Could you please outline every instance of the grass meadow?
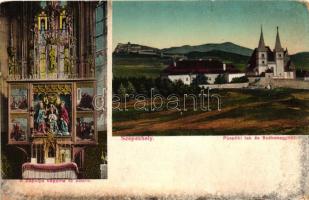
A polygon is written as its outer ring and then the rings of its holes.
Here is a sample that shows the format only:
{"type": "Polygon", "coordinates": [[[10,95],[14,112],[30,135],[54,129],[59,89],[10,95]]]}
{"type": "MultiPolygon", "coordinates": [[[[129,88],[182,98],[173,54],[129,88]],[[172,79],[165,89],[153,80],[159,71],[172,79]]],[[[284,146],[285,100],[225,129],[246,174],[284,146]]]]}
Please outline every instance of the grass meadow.
{"type": "MultiPolygon", "coordinates": [[[[212,111],[193,110],[193,102],[186,103],[187,111],[170,110],[166,109],[159,111],[139,111],[134,109],[135,100],[127,101],[127,107],[128,111],[113,111],[113,135],[118,136],[122,136],[137,135],[142,136],[146,135],[159,136],[190,135],[257,135],[261,134],[270,135],[279,135],[283,134],[287,135],[300,134],[305,135],[309,134],[309,93],[305,90],[281,89],[275,89],[271,90],[259,89],[252,90],[246,89],[232,89],[228,90],[214,90],[211,94],[215,93],[221,95],[221,111],[217,111],[217,101],[213,98],[210,103],[212,111]]],[[[146,104],[150,107],[150,101],[146,104]]]]}

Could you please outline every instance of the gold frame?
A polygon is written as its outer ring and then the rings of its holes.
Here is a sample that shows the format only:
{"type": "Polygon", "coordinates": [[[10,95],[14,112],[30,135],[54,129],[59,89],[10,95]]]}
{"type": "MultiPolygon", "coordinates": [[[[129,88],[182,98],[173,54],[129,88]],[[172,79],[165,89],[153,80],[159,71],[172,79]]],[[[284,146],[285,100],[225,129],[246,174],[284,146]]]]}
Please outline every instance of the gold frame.
{"type": "MultiPolygon", "coordinates": [[[[34,102],[34,89],[36,85],[60,85],[64,84],[70,86],[71,101],[71,127],[70,136],[54,136],[55,140],[55,162],[60,164],[60,151],[62,146],[66,146],[71,149],[70,154],[72,162],[73,160],[73,149],[75,145],[83,145],[90,146],[98,144],[97,115],[96,109],[84,111],[77,111],[77,88],[88,87],[93,88],[93,96],[95,96],[97,90],[96,85],[96,81],[89,79],[85,80],[81,79],[63,80],[59,81],[53,80],[29,81],[12,81],[8,82],[8,96],[10,97],[8,101],[8,125],[9,129],[8,134],[8,145],[29,145],[33,153],[36,145],[40,144],[44,145],[44,140],[46,140],[48,136],[33,136],[31,132],[31,122],[30,109],[35,106],[33,100],[34,102]],[[77,139],[76,130],[76,119],[80,116],[88,116],[93,118],[94,126],[94,140],[83,140],[77,139]],[[24,116],[27,120],[27,126],[26,141],[16,141],[10,139],[11,133],[11,125],[10,127],[11,119],[17,115],[24,116]],[[11,112],[10,104],[11,102],[11,89],[16,87],[20,88],[18,87],[27,89],[27,100],[28,106],[27,110],[21,111],[17,111],[11,112]],[[28,140],[32,137],[32,141],[28,140]]],[[[44,148],[44,160],[48,155],[48,149],[44,148]]]]}

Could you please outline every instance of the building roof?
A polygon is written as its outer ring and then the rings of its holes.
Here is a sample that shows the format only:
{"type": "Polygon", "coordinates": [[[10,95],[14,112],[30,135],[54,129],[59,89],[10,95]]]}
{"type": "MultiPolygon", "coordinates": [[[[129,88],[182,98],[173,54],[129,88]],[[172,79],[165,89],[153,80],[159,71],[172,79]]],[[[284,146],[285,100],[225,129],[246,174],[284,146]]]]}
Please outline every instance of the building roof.
{"type": "MultiPolygon", "coordinates": [[[[247,70],[245,71],[249,72],[253,72],[257,65],[257,53],[259,49],[257,47],[253,52],[249,60],[247,70]]],[[[284,52],[285,59],[286,57],[285,64],[285,71],[293,71],[295,68],[294,64],[291,61],[288,55],[288,51],[286,49],[284,52]]],[[[269,46],[266,46],[267,57],[267,61],[270,62],[275,62],[275,53],[272,51],[271,50],[269,46]]]]}
{"type": "Polygon", "coordinates": [[[210,60],[183,60],[175,62],[167,67],[162,73],[178,75],[183,74],[213,74],[232,73],[242,73],[237,69],[236,69],[234,65],[230,64],[226,64],[226,70],[224,71],[222,62],[218,60],[208,59],[210,60]]]}
{"type": "Polygon", "coordinates": [[[278,27],[277,26],[277,30],[276,41],[274,51],[278,51],[276,52],[280,51],[284,51],[284,50],[281,45],[279,33],[278,27]]]}
{"type": "Polygon", "coordinates": [[[259,43],[258,48],[260,51],[265,51],[266,50],[265,45],[263,34],[263,31],[261,26],[261,31],[259,43]]]}

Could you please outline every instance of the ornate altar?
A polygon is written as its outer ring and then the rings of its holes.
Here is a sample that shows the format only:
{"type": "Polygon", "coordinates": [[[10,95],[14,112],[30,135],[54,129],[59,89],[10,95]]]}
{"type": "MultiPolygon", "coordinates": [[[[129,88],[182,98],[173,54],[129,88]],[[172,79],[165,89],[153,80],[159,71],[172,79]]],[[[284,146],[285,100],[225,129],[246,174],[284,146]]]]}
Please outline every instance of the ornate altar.
{"type": "Polygon", "coordinates": [[[31,31],[20,32],[21,39],[14,32],[19,22],[12,22],[10,29],[10,38],[8,50],[8,76],[7,80],[8,88],[8,144],[17,145],[25,151],[30,147],[30,164],[59,164],[76,162],[78,167],[82,167],[82,162],[84,158],[84,147],[88,145],[96,145],[98,140],[97,129],[97,112],[93,106],[93,99],[97,92],[95,61],[96,48],[95,43],[95,10],[98,2],[72,2],[45,1],[26,3],[22,8],[25,20],[22,25],[22,29],[26,26],[31,27],[31,31]]]}

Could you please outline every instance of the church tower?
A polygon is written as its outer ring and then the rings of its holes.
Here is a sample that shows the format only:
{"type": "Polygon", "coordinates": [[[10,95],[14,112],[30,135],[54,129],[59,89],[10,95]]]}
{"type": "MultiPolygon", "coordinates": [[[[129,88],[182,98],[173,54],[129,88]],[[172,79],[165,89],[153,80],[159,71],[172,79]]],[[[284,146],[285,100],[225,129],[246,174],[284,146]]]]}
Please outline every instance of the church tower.
{"type": "Polygon", "coordinates": [[[265,46],[264,40],[262,27],[261,26],[261,31],[259,43],[257,50],[257,56],[256,60],[258,68],[258,74],[259,74],[265,71],[267,67],[268,56],[267,55],[267,50],[265,46]]]}
{"type": "Polygon", "coordinates": [[[280,77],[284,77],[284,50],[281,45],[279,33],[278,26],[277,28],[276,42],[275,44],[274,53],[276,65],[276,70],[274,72],[274,76],[280,77]]]}

